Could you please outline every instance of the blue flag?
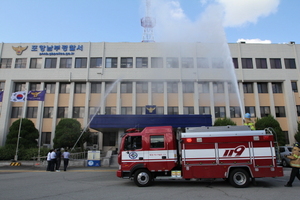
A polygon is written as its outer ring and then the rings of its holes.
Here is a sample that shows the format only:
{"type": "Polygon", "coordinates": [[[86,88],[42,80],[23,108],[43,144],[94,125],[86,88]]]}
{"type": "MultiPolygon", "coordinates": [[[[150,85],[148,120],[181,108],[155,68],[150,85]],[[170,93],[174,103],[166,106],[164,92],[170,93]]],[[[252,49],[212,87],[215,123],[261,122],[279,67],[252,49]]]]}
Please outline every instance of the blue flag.
{"type": "Polygon", "coordinates": [[[27,96],[27,100],[30,101],[44,101],[45,98],[46,90],[42,90],[44,91],[29,91],[27,96]]]}
{"type": "Polygon", "coordinates": [[[0,92],[0,102],[2,102],[3,98],[3,93],[5,92],[1,91],[0,92]]]}

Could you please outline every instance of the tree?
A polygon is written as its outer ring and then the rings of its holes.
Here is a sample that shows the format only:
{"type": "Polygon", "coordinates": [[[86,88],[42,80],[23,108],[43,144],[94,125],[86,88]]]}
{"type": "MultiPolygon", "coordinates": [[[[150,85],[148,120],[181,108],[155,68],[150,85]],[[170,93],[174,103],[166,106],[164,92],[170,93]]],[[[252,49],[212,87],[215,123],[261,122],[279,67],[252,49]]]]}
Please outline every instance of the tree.
{"type": "Polygon", "coordinates": [[[55,134],[55,136],[53,140],[54,144],[54,148],[62,148],[60,147],[68,148],[72,148],[75,144],[78,139],[79,139],[78,143],[77,143],[81,148],[83,151],[83,144],[88,140],[89,136],[89,131],[85,131],[81,138],[80,136],[82,132],[80,121],[79,123],[76,119],[67,118],[63,118],[65,119],[61,119],[56,127],[55,134]]]}
{"type": "MultiPolygon", "coordinates": [[[[24,149],[32,148],[36,148],[38,144],[37,142],[39,137],[39,132],[35,127],[34,123],[30,120],[23,117],[20,130],[19,147],[20,148],[26,148],[24,149]]],[[[16,148],[17,144],[18,137],[19,131],[19,127],[21,120],[22,119],[19,119],[13,123],[9,129],[9,132],[7,136],[5,146],[9,148],[16,148]]]]}
{"type": "Polygon", "coordinates": [[[295,133],[294,137],[297,142],[300,142],[300,123],[298,120],[297,124],[298,122],[298,128],[296,134],[295,133]]]}
{"type": "Polygon", "coordinates": [[[271,115],[266,116],[268,117],[264,117],[260,119],[257,119],[255,126],[256,130],[264,130],[265,128],[269,128],[269,127],[273,128],[275,132],[277,137],[277,141],[279,146],[284,146],[285,144],[285,136],[281,128],[279,122],[271,115]]]}
{"type": "Polygon", "coordinates": [[[214,126],[224,126],[231,125],[236,126],[236,123],[229,118],[226,118],[226,117],[222,119],[220,118],[219,117],[216,121],[215,119],[214,126]]]}

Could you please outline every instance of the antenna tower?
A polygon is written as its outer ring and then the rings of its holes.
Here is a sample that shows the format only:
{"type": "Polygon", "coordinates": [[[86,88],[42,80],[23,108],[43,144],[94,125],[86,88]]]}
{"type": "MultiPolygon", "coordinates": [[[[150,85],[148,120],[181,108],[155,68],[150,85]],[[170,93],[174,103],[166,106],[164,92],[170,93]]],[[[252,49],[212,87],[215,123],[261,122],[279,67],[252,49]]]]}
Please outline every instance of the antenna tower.
{"type": "Polygon", "coordinates": [[[142,42],[155,42],[154,40],[153,27],[154,27],[156,22],[155,19],[150,17],[150,10],[151,2],[150,0],[146,0],[146,16],[141,19],[141,26],[144,27],[143,39],[142,42]]]}

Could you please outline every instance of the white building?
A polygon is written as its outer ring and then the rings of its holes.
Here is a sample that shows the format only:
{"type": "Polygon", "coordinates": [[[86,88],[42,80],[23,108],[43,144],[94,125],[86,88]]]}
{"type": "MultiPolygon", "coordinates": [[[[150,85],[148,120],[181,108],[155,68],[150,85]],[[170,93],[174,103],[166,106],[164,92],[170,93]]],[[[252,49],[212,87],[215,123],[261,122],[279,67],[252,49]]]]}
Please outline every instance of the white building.
{"type": "MultiPolygon", "coordinates": [[[[273,115],[279,122],[282,128],[286,133],[286,144],[293,143],[300,114],[299,81],[299,70],[300,46],[293,43],[285,44],[247,44],[243,43],[231,44],[214,44],[193,43],[185,44],[143,43],[104,43],[0,43],[0,87],[3,91],[3,99],[0,103],[0,145],[4,145],[8,129],[13,122],[21,117],[26,117],[33,121],[40,132],[42,145],[52,144],[55,128],[60,118],[76,118],[85,127],[97,108],[101,108],[98,114],[106,115],[131,114],[136,115],[145,114],[145,105],[156,105],[156,114],[211,114],[213,122],[216,118],[229,117],[239,125],[243,125],[241,113],[249,112],[253,118],[260,118],[269,114],[273,115]],[[24,103],[10,102],[10,97],[13,92],[25,90],[42,90],[46,89],[45,101],[28,101],[24,103]],[[233,93],[235,83],[237,83],[239,96],[233,93]],[[107,89],[114,83],[116,87],[106,94],[107,89]],[[240,112],[240,103],[242,108],[240,112]]],[[[94,142],[102,150],[118,148],[118,135],[125,129],[107,129],[96,134],[98,139],[94,142]]]]}

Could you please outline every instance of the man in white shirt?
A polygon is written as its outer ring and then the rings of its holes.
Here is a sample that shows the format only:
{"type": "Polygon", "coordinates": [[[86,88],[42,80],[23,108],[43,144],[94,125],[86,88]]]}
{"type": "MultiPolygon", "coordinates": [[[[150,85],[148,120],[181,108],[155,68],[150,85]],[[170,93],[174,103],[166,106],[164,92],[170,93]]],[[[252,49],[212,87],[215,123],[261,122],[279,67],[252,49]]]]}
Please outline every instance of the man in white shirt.
{"type": "Polygon", "coordinates": [[[53,172],[54,172],[56,161],[56,151],[57,150],[53,149],[50,155],[51,161],[51,166],[50,171],[53,172]]]}
{"type": "Polygon", "coordinates": [[[66,171],[69,161],[70,152],[69,154],[68,150],[65,150],[65,153],[64,151],[62,155],[64,159],[64,171],[66,171]]]}

